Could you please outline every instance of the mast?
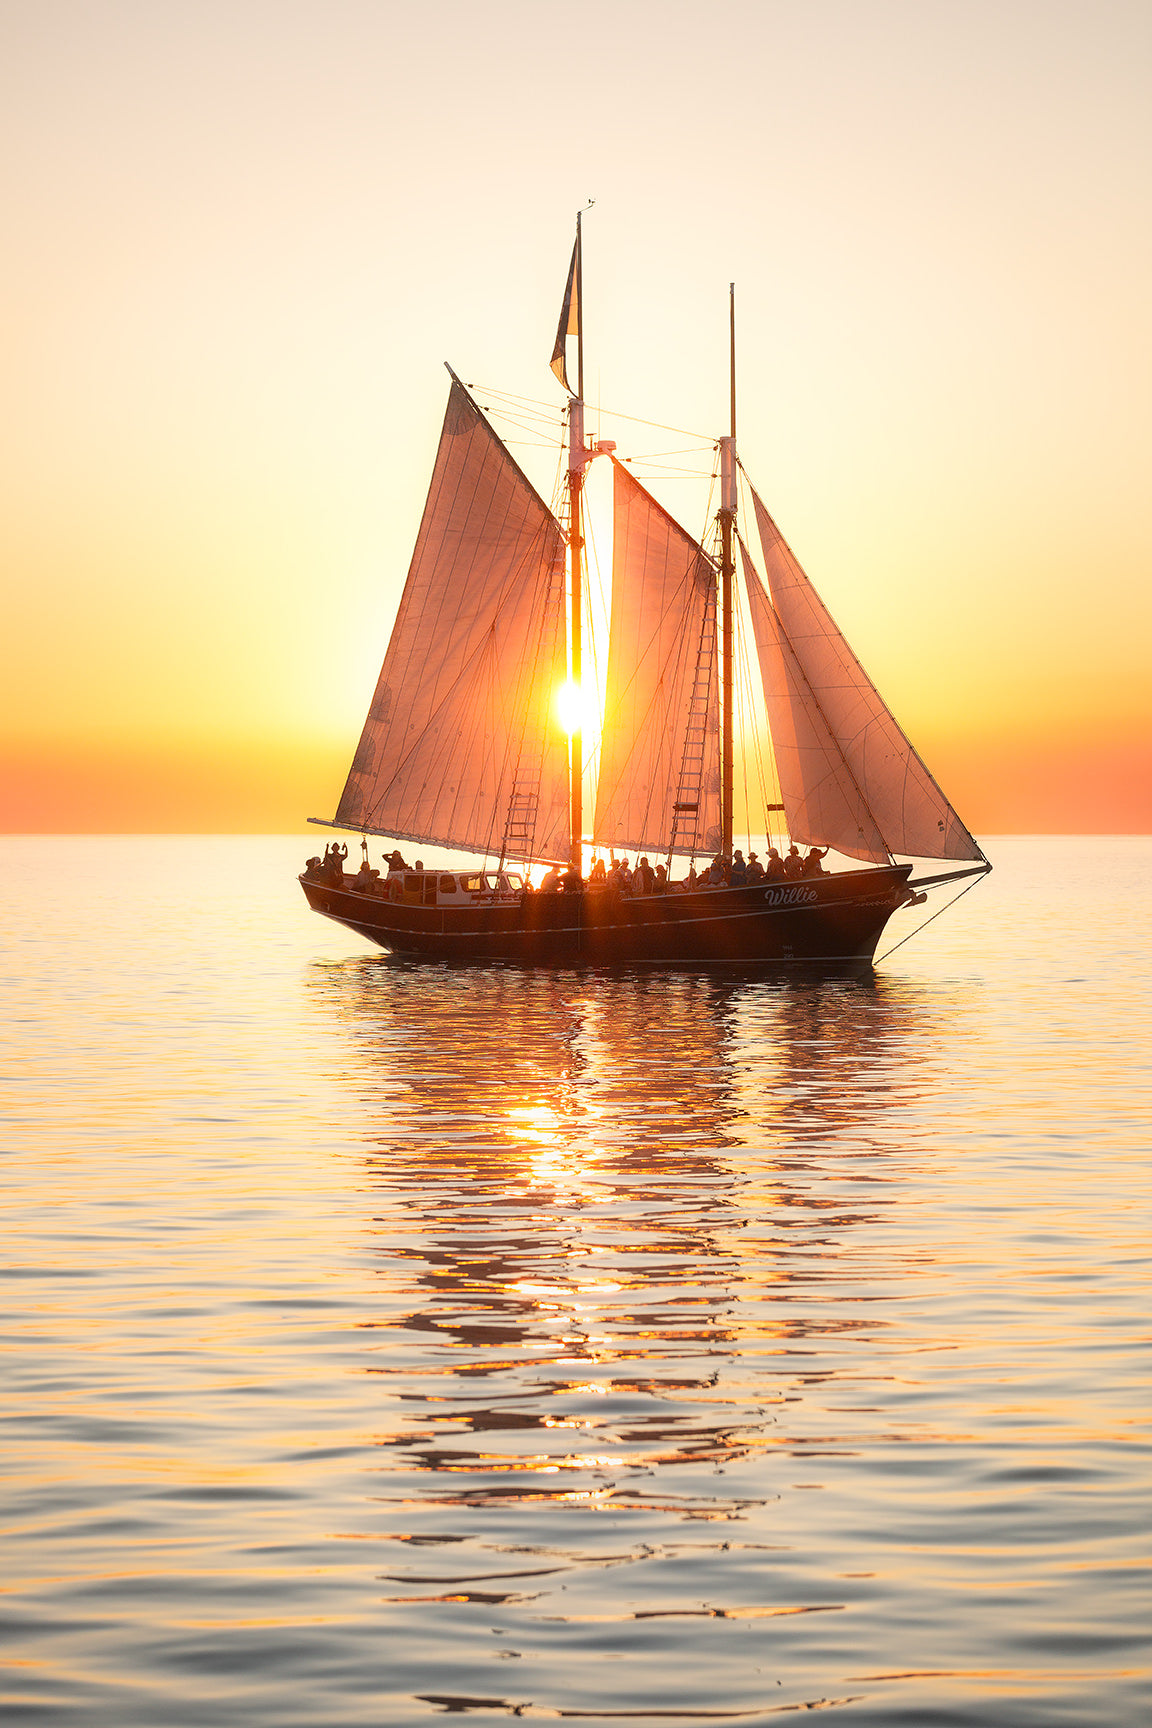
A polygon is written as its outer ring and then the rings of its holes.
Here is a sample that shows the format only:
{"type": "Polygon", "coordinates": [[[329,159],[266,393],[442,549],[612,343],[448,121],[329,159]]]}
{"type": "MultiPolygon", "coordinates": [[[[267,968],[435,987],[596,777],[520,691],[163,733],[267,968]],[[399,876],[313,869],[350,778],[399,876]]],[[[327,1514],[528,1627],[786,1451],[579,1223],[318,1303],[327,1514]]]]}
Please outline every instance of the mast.
{"type": "Polygon", "coordinates": [[[736,482],[736,389],[734,285],[730,283],[730,436],[720,439],[721,461],[721,507],[719,512],[721,532],[721,652],[722,674],[721,729],[722,753],[721,825],[722,834],[721,853],[728,858],[732,856],[734,785],[733,741],[735,728],[733,657],[733,623],[734,529],[737,509],[736,482]]]}
{"type": "MultiPolygon", "coordinates": [[[[571,592],[570,637],[571,681],[579,702],[582,677],[582,579],[583,539],[581,510],[583,474],[586,459],[584,439],[584,361],[581,215],[578,211],[576,219],[575,281],[574,286],[577,307],[578,387],[569,412],[570,447],[568,479],[570,510],[570,583],[571,592]]],[[[570,866],[582,875],[583,779],[582,720],[578,706],[575,727],[570,736],[570,866]]]]}

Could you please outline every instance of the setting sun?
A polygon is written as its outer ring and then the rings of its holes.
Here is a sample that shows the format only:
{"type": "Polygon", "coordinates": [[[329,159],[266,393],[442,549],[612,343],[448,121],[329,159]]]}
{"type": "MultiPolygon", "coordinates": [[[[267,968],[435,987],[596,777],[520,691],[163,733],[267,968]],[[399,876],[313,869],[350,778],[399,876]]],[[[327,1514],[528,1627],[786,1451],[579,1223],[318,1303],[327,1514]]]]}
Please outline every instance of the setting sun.
{"type": "Polygon", "coordinates": [[[556,691],[555,710],[562,729],[570,736],[588,731],[593,718],[592,707],[584,688],[569,679],[556,691]]]}

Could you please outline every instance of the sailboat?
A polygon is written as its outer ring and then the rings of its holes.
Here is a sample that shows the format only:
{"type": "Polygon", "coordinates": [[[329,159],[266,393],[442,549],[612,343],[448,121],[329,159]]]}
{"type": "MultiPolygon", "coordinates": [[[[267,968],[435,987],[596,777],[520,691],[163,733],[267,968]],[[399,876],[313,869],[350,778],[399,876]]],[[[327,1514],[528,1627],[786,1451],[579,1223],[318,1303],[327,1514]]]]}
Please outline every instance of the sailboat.
{"type": "Polygon", "coordinates": [[[364,860],[357,874],[344,871],[345,845],[310,860],[300,880],[311,908],[399,955],[445,961],[539,965],[778,965],[796,962],[871,963],[889,918],[945,884],[984,874],[992,867],[879,695],[736,458],[735,292],[730,289],[731,425],[717,446],[721,496],[710,547],[681,527],[606,441],[585,438],[582,236],[579,217],[552,365],[567,394],[567,477],[555,511],[535,488],[472,394],[451,369],[446,414],[416,544],[385,658],[334,818],[309,820],[360,835],[364,860]],[[609,638],[590,833],[585,820],[583,728],[578,719],[565,730],[557,716],[557,692],[584,692],[585,479],[593,460],[612,463],[613,521],[609,638]],[[734,851],[736,708],[735,648],[742,581],[744,630],[770,734],[774,772],[756,833],[791,841],[786,868],[774,847],[765,866],[734,851]],[[368,835],[446,850],[475,860],[466,866],[409,867],[397,847],[383,872],[369,866],[368,835]],[[637,857],[632,881],[585,859],[588,851],[637,857]],[[568,383],[568,341],[577,338],[577,388],[568,383]],[[916,876],[925,859],[949,866],[916,876]]]}

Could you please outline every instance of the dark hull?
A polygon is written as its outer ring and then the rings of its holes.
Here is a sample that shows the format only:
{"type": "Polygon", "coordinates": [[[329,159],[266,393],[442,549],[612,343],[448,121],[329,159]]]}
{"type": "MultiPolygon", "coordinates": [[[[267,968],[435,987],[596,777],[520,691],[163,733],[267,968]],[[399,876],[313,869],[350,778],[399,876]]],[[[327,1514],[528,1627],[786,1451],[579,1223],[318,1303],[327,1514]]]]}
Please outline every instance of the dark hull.
{"type": "Polygon", "coordinates": [[[428,960],[517,963],[534,966],[696,965],[803,962],[870,962],[891,913],[911,898],[905,885],[912,866],[901,865],[786,882],[632,898],[605,892],[531,894],[518,901],[430,906],[400,903],[301,877],[309,906],[394,953],[428,960]]]}

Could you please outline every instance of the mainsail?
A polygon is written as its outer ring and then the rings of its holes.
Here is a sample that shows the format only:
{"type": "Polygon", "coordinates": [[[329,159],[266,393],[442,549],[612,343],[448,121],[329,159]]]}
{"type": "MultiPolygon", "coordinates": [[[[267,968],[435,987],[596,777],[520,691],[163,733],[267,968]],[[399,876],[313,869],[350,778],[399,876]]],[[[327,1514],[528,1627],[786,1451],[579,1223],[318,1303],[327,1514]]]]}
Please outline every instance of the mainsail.
{"type": "Polygon", "coordinates": [[[798,563],[759,497],[752,491],[774,614],[770,619],[761,606],[757,645],[766,657],[759,630],[766,628],[769,659],[778,653],[785,661],[785,676],[796,689],[793,726],[796,739],[808,739],[794,754],[800,781],[787,789],[781,768],[782,793],[793,836],[878,863],[888,853],[906,856],[983,861],[984,855],[932,777],[868,677],[798,563]],[[822,731],[827,731],[847,771],[840,775],[839,815],[823,808],[828,787],[837,777],[822,746],[822,731]],[[844,831],[846,804],[859,831],[850,845],[844,831]]]}
{"type": "Polygon", "coordinates": [[[335,822],[399,838],[492,854],[502,851],[516,809],[514,852],[561,859],[568,854],[568,744],[553,711],[554,695],[566,679],[563,534],[553,517],[459,381],[454,377],[427,503],[392,636],[335,822]]]}
{"type": "Polygon", "coordinates": [[[703,849],[719,822],[719,753],[717,675],[715,662],[716,576],[712,561],[620,463],[614,463],[614,528],[610,639],[593,840],[600,847],[658,854],[703,849]],[[694,807],[689,820],[676,823],[676,803],[694,807]]]}

